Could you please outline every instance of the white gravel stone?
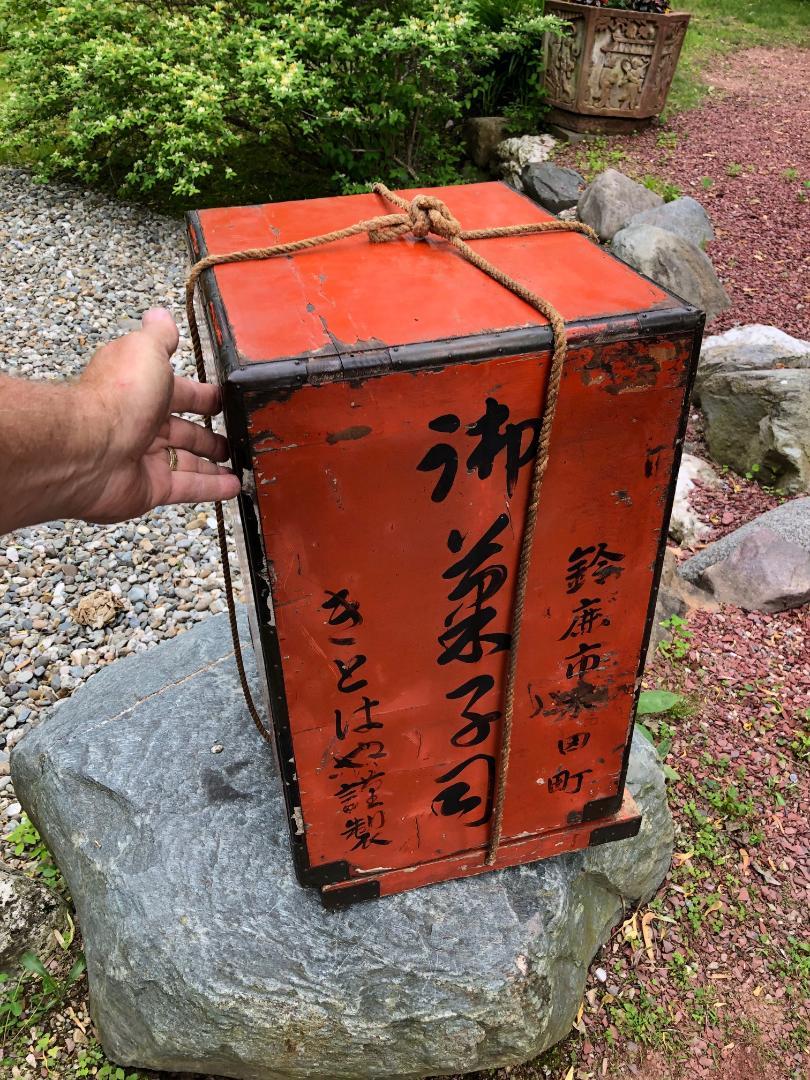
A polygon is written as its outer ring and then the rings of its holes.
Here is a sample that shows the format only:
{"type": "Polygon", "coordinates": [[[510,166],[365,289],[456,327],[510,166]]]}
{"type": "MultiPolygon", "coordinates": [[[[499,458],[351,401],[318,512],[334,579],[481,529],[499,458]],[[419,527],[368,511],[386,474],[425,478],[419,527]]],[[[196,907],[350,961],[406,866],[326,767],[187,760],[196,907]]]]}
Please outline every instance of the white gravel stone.
{"type": "MultiPolygon", "coordinates": [[[[107,527],[63,520],[17,531],[0,542],[0,750],[8,746],[53,703],[67,696],[102,667],[118,657],[146,650],[224,608],[223,581],[211,505],[158,508],[140,520],[107,527]],[[70,614],[83,596],[105,588],[124,601],[116,619],[98,631],[77,625],[70,614]]],[[[0,371],[31,379],[59,379],[78,375],[99,345],[137,326],[143,311],[152,306],[168,306],[181,323],[181,341],[174,363],[178,374],[193,375],[194,364],[183,316],[183,286],[187,265],[182,221],[69,185],[34,183],[25,171],[0,166],[0,281],[0,371]]],[[[0,793],[0,813],[9,818],[14,792],[9,784],[0,793]]]]}

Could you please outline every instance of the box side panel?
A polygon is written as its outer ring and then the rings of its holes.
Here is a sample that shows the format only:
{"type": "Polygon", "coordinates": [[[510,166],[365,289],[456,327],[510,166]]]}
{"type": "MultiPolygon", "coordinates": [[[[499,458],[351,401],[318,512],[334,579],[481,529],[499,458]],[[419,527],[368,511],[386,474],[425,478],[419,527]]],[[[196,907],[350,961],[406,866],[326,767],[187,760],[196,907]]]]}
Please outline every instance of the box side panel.
{"type": "MultiPolygon", "coordinates": [[[[314,869],[344,861],[351,873],[382,873],[484,847],[490,830],[501,704],[518,549],[548,357],[526,356],[276,392],[246,395],[260,523],[272,588],[288,719],[308,861],[314,869]]],[[[544,488],[526,605],[504,835],[511,842],[614,813],[621,804],[623,769],[645,627],[674,466],[692,342],[691,336],[580,347],[568,355],[544,488]]]]}

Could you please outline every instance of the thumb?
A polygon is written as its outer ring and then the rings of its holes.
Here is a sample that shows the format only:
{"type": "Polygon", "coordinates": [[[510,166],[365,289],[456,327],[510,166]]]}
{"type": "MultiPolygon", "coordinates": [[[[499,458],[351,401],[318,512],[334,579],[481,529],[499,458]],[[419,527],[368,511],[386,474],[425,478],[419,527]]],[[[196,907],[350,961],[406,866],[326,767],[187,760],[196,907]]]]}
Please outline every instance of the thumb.
{"type": "Polygon", "coordinates": [[[173,316],[166,308],[151,308],[142,316],[142,332],[146,333],[165,354],[167,359],[173,354],[177,347],[179,340],[179,333],[173,316]]]}

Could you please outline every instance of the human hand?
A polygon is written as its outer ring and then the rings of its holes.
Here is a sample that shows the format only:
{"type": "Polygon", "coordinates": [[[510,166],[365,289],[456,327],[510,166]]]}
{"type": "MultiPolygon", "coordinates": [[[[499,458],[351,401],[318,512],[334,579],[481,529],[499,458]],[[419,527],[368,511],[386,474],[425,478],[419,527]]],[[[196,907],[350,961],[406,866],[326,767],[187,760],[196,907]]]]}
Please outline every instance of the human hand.
{"type": "Polygon", "coordinates": [[[105,345],[96,352],[76,385],[83,425],[89,425],[84,442],[92,448],[92,465],[71,515],[102,524],[133,518],[161,504],[231,499],[239,493],[240,481],[233,473],[215,463],[228,460],[227,440],[201,426],[174,414],[182,412],[212,417],[222,409],[218,387],[173,375],[170,359],[178,344],[178,331],[172,315],[164,309],[152,309],[143,316],[141,329],[105,345]],[[169,447],[176,449],[177,471],[170,470],[169,447]]]}

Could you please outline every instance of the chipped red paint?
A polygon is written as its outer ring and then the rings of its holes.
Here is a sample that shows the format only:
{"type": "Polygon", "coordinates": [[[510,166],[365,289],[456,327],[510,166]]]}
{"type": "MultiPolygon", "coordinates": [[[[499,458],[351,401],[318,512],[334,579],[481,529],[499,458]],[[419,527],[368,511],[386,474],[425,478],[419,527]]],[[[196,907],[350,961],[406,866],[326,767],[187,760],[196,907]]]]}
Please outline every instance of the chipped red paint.
{"type": "MultiPolygon", "coordinates": [[[[435,241],[343,244],[287,259],[222,267],[202,279],[212,311],[230,437],[236,458],[253,478],[242,506],[253,586],[255,640],[261,643],[300,880],[321,887],[325,903],[340,904],[484,870],[498,748],[499,722],[517,558],[549,351],[542,317],[435,241]],[[534,325],[541,348],[518,347],[528,331],[534,325]]],[[[527,596],[500,867],[632,834],[640,819],[623,785],[634,704],[683,427],[685,401],[702,318],[576,234],[481,242],[490,258],[548,296],[574,321],[543,492],[527,596]]],[[[373,195],[203,213],[190,223],[201,250],[216,252],[326,230],[380,210],[373,195]]],[[[500,184],[441,190],[454,212],[470,227],[530,220],[544,214],[500,184]]]]}

